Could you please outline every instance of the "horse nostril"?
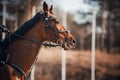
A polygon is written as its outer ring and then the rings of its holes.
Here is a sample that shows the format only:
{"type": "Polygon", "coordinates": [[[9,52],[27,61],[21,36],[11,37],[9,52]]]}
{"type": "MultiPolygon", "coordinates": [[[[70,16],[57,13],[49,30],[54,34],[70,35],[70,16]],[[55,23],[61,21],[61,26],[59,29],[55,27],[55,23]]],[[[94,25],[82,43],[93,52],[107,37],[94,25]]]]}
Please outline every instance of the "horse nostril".
{"type": "Polygon", "coordinates": [[[72,47],[75,48],[76,44],[76,40],[74,39],[72,39],[72,47]]]}
{"type": "Polygon", "coordinates": [[[76,42],[74,38],[72,41],[75,45],[76,42]]]}

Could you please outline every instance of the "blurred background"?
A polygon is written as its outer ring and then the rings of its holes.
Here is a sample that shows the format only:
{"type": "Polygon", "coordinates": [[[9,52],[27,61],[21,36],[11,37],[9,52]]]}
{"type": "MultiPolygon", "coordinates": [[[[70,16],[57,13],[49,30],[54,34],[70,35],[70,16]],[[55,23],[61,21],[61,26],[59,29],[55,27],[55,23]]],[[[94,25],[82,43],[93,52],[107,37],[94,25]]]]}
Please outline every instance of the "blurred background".
{"type": "MultiPolygon", "coordinates": [[[[66,73],[66,80],[91,80],[91,55],[92,29],[93,15],[93,11],[97,12],[96,13],[96,20],[95,18],[96,24],[96,29],[95,34],[96,32],[95,41],[95,76],[96,80],[120,80],[120,8],[120,0],[45,0],[49,5],[53,5],[54,13],[54,14],[60,21],[62,24],[68,26],[65,28],[69,29],[76,39],[77,43],[76,48],[72,50],[66,51],[67,59],[66,57],[67,62],[66,73]]],[[[38,12],[42,10],[42,6],[43,0],[4,0],[0,0],[0,24],[7,26],[10,31],[13,32],[21,25],[28,20],[38,12]]],[[[35,80],[61,80],[61,57],[62,49],[58,47],[54,48],[46,47],[46,48],[43,46],[39,53],[40,53],[38,56],[38,60],[35,65],[35,80]]],[[[4,36],[5,35],[0,32],[0,37],[1,41],[4,36]]]]}

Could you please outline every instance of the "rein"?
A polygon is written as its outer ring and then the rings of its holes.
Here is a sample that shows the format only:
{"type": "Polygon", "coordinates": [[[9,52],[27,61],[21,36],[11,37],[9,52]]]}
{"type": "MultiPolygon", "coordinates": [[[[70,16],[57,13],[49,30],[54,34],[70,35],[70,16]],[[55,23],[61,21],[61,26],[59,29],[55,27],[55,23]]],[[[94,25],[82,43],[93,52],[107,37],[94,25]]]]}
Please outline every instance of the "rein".
{"type": "MultiPolygon", "coordinates": [[[[7,58],[5,61],[1,60],[0,59],[0,64],[7,65],[11,66],[11,67],[23,75],[24,75],[25,80],[29,80],[30,79],[31,71],[35,63],[36,62],[33,63],[30,69],[30,71],[27,75],[25,72],[22,68],[16,65],[9,62],[8,59],[8,55],[7,58]]],[[[28,38],[25,37],[14,33],[14,35],[18,37],[29,41],[33,43],[41,45],[40,44],[38,41],[28,38]]],[[[11,43],[11,38],[9,36],[9,41],[10,39],[9,43],[11,43]]],[[[7,33],[12,34],[12,33],[8,31],[7,33]]]]}
{"type": "Polygon", "coordinates": [[[25,40],[27,40],[31,42],[36,44],[41,45],[41,43],[31,38],[28,38],[17,34],[13,34],[16,36],[25,40]]]}
{"type": "MultiPolygon", "coordinates": [[[[50,28],[55,34],[56,35],[56,39],[58,41],[60,40],[58,39],[57,38],[60,38],[58,37],[60,33],[65,33],[63,32],[67,33],[66,39],[68,37],[68,33],[71,31],[67,30],[60,31],[55,27],[53,27],[55,26],[51,24],[50,20],[54,18],[53,16],[48,17],[48,16],[45,15],[45,13],[40,13],[44,18],[45,22],[45,26],[46,28],[50,28]]],[[[6,60],[7,61],[0,61],[0,63],[9,65],[13,68],[19,72],[24,75],[25,80],[29,80],[27,79],[29,78],[31,73],[32,67],[31,67],[30,71],[27,76],[26,72],[25,74],[25,70],[24,72],[23,69],[22,69],[18,66],[14,64],[13,64],[6,60]]],[[[31,38],[28,38],[23,35],[21,35],[14,33],[14,34],[8,31],[8,33],[13,34],[13,35],[22,39],[27,40],[31,42],[36,44],[41,45],[41,43],[31,38]]],[[[44,46],[48,46],[52,47],[61,46],[61,44],[49,44],[43,43],[44,46]]],[[[9,41],[10,39],[9,44],[11,44],[11,37],[9,37],[9,41]]],[[[32,66],[35,64],[33,62],[32,66]]],[[[56,24],[57,24],[57,23],[56,22],[56,24]]]]}

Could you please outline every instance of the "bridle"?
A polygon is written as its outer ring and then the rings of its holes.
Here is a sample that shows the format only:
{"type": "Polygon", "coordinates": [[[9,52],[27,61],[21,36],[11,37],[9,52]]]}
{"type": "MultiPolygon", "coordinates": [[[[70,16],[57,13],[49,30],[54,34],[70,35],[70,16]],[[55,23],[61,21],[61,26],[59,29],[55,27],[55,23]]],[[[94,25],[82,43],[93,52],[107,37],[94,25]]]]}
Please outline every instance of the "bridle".
{"type": "MultiPolygon", "coordinates": [[[[59,34],[63,33],[67,33],[67,35],[65,37],[66,41],[68,37],[68,33],[70,33],[70,31],[68,30],[61,30],[63,31],[58,30],[55,26],[57,24],[59,24],[59,21],[56,21],[53,16],[49,16],[49,17],[44,13],[41,14],[45,17],[44,18],[46,27],[46,33],[48,29],[49,31],[51,29],[54,33],[56,37],[55,40],[58,41],[63,41],[59,39],[59,34]],[[55,25],[52,25],[50,21],[52,19],[54,19],[55,23],[55,25]]],[[[53,46],[57,47],[55,46],[61,46],[61,44],[42,44],[44,45],[51,46],[49,47],[53,46]]],[[[47,34],[48,34],[48,33],[47,32],[47,34]]]]}
{"type": "MultiPolygon", "coordinates": [[[[67,30],[59,31],[55,26],[51,24],[50,20],[54,18],[53,16],[48,17],[45,13],[41,12],[40,14],[44,17],[46,30],[48,30],[49,27],[53,32],[54,32],[56,36],[56,41],[58,39],[59,41],[58,37],[59,39],[59,34],[63,33],[64,32],[68,33],[67,34],[71,31],[67,30]]],[[[7,65],[5,64],[9,65],[14,69],[23,75],[24,75],[25,80],[28,80],[30,78],[32,67],[34,66],[34,62],[29,73],[27,75],[24,70],[18,66],[14,64],[13,64],[6,60],[7,61],[0,61],[0,63],[4,64],[7,65]]],[[[22,39],[24,39],[36,44],[40,45],[40,42],[37,41],[31,38],[27,38],[24,36],[18,34],[14,34],[14,36],[16,36],[22,39]]],[[[56,46],[54,47],[58,46],[61,46],[61,44],[53,44],[55,45],[48,44],[48,46],[56,46]]],[[[8,33],[12,34],[12,33],[8,31],[8,33]]],[[[58,24],[57,21],[56,24],[58,24]]],[[[11,39],[10,36],[9,39],[11,39]]],[[[10,42],[9,42],[10,44],[12,43],[10,42]]],[[[68,37],[67,35],[66,38],[68,37]]],[[[45,45],[44,43],[43,45],[45,45]]]]}

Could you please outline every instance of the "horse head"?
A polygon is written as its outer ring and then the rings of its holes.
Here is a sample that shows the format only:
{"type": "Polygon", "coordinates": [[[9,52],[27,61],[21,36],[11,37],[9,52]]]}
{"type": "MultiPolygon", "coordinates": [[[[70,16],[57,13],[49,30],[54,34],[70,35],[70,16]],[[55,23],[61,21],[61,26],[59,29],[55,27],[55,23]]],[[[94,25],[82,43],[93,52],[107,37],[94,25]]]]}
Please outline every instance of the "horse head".
{"type": "Polygon", "coordinates": [[[8,65],[10,66],[7,68],[3,66],[1,67],[0,65],[0,80],[7,80],[8,76],[1,79],[1,77],[5,75],[6,73],[10,75],[11,79],[12,80],[18,80],[17,78],[21,79],[22,75],[24,75],[25,79],[27,79],[27,74],[30,75],[30,72],[32,68],[33,64],[34,63],[40,47],[43,42],[45,41],[49,41],[55,43],[60,46],[64,48],[66,50],[68,50],[75,47],[75,43],[76,43],[74,38],[70,32],[71,31],[66,30],[64,26],[53,16],[53,11],[52,13],[53,6],[50,7],[50,10],[46,2],[44,2],[43,5],[43,10],[42,12],[38,12],[33,18],[26,22],[18,29],[13,33],[8,36],[5,40],[3,40],[1,44],[5,51],[5,52],[6,53],[2,54],[5,58],[0,61],[3,65],[4,63],[6,67],[8,65]],[[5,73],[3,75],[3,71],[2,71],[3,69],[5,73]],[[7,70],[11,72],[7,72],[4,70],[7,70]],[[19,76],[17,72],[21,73],[20,74],[19,76]],[[29,56],[29,60],[28,58],[29,56]],[[3,67],[5,68],[2,68],[3,67]],[[12,68],[14,69],[11,69],[12,68]],[[13,74],[14,73],[16,74],[13,74]],[[17,79],[14,79],[15,78],[17,79]]]}
{"type": "Polygon", "coordinates": [[[46,34],[45,39],[48,41],[52,41],[52,42],[57,44],[64,48],[66,50],[68,50],[75,47],[75,44],[76,42],[74,38],[70,32],[70,31],[65,29],[65,27],[57,20],[59,19],[56,19],[53,15],[53,11],[52,13],[53,7],[51,4],[50,10],[46,2],[44,2],[43,5],[44,18],[45,22],[45,29],[44,30],[46,31],[45,36],[46,34]]]}

